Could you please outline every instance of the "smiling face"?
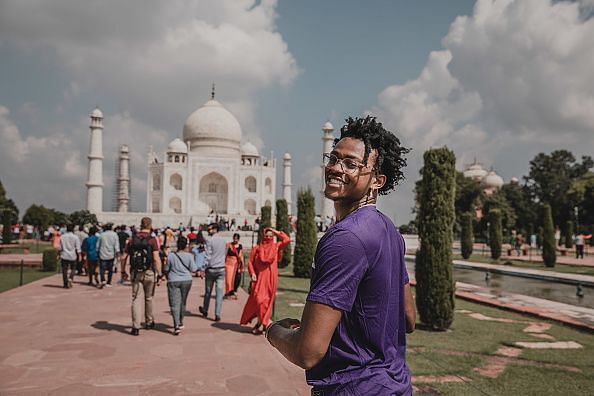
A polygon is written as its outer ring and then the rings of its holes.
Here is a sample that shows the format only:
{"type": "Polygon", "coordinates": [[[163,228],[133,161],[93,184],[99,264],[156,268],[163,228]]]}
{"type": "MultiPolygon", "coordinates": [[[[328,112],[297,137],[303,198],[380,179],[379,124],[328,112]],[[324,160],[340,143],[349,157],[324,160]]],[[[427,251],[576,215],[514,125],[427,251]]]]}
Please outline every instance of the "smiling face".
{"type": "Polygon", "coordinates": [[[342,201],[346,203],[359,201],[365,197],[369,192],[370,188],[376,188],[378,183],[377,177],[375,176],[373,168],[376,161],[377,153],[374,149],[370,152],[366,166],[363,162],[365,153],[365,145],[363,141],[358,139],[348,137],[340,140],[336,145],[331,153],[340,160],[349,159],[356,161],[362,165],[352,172],[345,172],[345,166],[339,161],[331,166],[325,166],[325,188],[324,193],[327,198],[334,201],[342,201]]]}

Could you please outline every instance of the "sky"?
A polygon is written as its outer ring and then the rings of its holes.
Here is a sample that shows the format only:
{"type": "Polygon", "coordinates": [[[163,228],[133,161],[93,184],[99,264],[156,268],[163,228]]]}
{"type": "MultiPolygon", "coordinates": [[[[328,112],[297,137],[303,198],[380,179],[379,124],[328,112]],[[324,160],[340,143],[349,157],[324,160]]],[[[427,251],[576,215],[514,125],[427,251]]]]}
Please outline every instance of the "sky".
{"type": "MultiPolygon", "coordinates": [[[[209,99],[211,83],[216,83],[216,98],[239,119],[245,140],[253,142],[265,156],[272,151],[279,160],[286,151],[292,153],[294,192],[309,185],[319,198],[322,124],[330,120],[338,131],[347,116],[374,115],[410,149],[404,180],[394,193],[380,198],[379,207],[399,225],[412,219],[413,186],[418,177],[425,149],[446,146],[455,151],[459,171],[475,158],[507,180],[527,174],[530,160],[538,153],[567,148],[577,156],[594,154],[594,41],[593,0],[571,1],[526,0],[376,1],[311,0],[87,1],[0,0],[0,179],[22,214],[33,202],[67,212],[85,208],[89,114],[97,104],[104,113],[104,210],[110,210],[118,146],[125,143],[131,147],[132,211],[146,210],[146,154],[150,146],[160,153],[174,137],[180,137],[187,116],[209,99]]],[[[282,167],[278,165],[277,186],[282,183],[282,167]]]]}

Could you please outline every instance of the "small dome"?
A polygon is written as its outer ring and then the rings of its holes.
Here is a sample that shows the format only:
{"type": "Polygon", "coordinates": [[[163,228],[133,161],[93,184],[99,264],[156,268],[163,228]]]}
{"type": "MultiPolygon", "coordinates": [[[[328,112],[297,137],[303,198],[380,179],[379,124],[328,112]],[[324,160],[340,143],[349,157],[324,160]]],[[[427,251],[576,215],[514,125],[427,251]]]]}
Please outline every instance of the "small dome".
{"type": "Polygon", "coordinates": [[[322,130],[323,131],[334,131],[334,128],[331,122],[329,121],[328,121],[323,125],[322,130]]]}
{"type": "Polygon", "coordinates": [[[510,183],[513,184],[517,184],[519,183],[519,179],[517,177],[513,177],[510,179],[510,183]]]}
{"type": "Polygon", "coordinates": [[[168,153],[180,153],[187,154],[188,151],[187,146],[181,139],[177,138],[175,139],[169,143],[167,150],[168,153]]]}
{"type": "Polygon", "coordinates": [[[480,163],[479,163],[475,160],[473,164],[469,165],[464,171],[463,173],[465,177],[471,178],[479,181],[485,177],[488,173],[481,165],[480,163]]]}
{"type": "Polygon", "coordinates": [[[103,118],[103,114],[99,108],[97,106],[92,112],[90,115],[91,117],[96,118],[103,118]]]}
{"type": "Polygon", "coordinates": [[[259,157],[259,153],[258,150],[255,145],[248,141],[241,145],[241,152],[243,156],[246,156],[259,157]]]}
{"type": "Polygon", "coordinates": [[[288,152],[284,154],[283,159],[286,160],[291,160],[292,158],[290,154],[290,152],[289,154],[288,152]]]}
{"type": "Polygon", "coordinates": [[[494,188],[498,189],[502,187],[504,183],[503,179],[493,171],[490,171],[487,175],[481,182],[481,186],[485,188],[491,189],[494,188]]]}
{"type": "Polygon", "coordinates": [[[223,145],[238,150],[241,139],[242,133],[240,125],[236,118],[217,100],[211,99],[191,114],[187,119],[183,128],[183,140],[191,142],[192,151],[202,146],[223,145]]]}

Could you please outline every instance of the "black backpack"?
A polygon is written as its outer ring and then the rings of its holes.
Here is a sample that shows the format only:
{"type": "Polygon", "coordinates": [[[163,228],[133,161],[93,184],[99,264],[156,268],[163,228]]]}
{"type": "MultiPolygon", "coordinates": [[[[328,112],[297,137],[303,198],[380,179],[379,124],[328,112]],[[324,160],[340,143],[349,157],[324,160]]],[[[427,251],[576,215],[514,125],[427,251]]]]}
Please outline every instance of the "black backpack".
{"type": "Polygon", "coordinates": [[[147,236],[140,237],[135,234],[132,238],[130,248],[130,259],[131,269],[136,272],[142,272],[147,270],[151,268],[153,263],[153,251],[152,247],[149,242],[151,237],[147,236]]]}

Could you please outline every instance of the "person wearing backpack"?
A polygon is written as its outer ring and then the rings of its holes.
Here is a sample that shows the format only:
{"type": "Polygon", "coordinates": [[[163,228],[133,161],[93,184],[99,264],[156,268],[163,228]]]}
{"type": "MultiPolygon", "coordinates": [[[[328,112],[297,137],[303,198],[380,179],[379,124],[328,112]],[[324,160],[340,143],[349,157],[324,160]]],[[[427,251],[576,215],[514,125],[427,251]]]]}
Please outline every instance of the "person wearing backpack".
{"type": "Polygon", "coordinates": [[[198,266],[195,261],[193,254],[188,251],[188,239],[180,235],[177,242],[177,251],[170,253],[164,268],[164,272],[167,277],[167,287],[169,304],[174,324],[174,334],[179,335],[184,326],[183,322],[188,294],[192,285],[192,273],[198,271],[198,266]]]}
{"type": "Polygon", "coordinates": [[[129,239],[127,250],[127,256],[122,262],[122,277],[125,279],[131,278],[132,284],[132,324],[131,335],[138,336],[141,323],[141,290],[144,295],[145,329],[153,329],[155,325],[153,314],[153,298],[156,286],[160,286],[162,264],[159,254],[159,241],[151,234],[152,220],[148,217],[142,217],[139,231],[129,239]],[[126,270],[126,265],[129,258],[130,264],[130,276],[126,270]]]}

